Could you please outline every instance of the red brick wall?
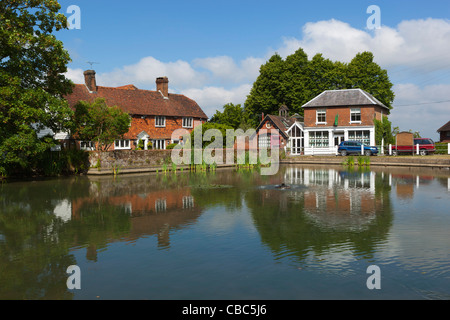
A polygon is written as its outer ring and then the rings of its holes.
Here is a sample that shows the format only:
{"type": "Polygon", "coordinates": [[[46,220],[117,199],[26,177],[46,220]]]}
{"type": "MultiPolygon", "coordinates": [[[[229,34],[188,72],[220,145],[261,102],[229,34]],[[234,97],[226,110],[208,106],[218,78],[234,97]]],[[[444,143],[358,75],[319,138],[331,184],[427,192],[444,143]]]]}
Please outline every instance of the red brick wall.
{"type": "MultiPolygon", "coordinates": [[[[382,111],[381,107],[375,106],[363,106],[354,108],[361,108],[361,124],[356,123],[350,124],[350,107],[339,107],[317,108],[305,108],[304,113],[304,119],[305,127],[309,127],[332,126],[334,125],[336,115],[339,115],[338,122],[338,126],[354,126],[369,125],[373,125],[373,119],[375,118],[381,121],[382,111]],[[316,125],[316,111],[319,109],[326,109],[326,124],[322,124],[316,125]]],[[[384,114],[387,112],[383,110],[384,114]]]]}
{"type": "MultiPolygon", "coordinates": [[[[128,132],[124,136],[125,139],[136,140],[138,135],[144,130],[150,137],[150,139],[161,139],[170,140],[173,132],[177,129],[184,129],[190,132],[194,129],[192,128],[182,128],[182,117],[166,117],[165,127],[155,127],[155,116],[148,116],[144,118],[137,116],[133,116],[132,119],[130,128],[128,132]]],[[[193,118],[193,125],[194,127],[201,123],[206,122],[201,120],[193,118]]],[[[131,148],[134,149],[135,147],[133,143],[131,143],[131,148]]]]}

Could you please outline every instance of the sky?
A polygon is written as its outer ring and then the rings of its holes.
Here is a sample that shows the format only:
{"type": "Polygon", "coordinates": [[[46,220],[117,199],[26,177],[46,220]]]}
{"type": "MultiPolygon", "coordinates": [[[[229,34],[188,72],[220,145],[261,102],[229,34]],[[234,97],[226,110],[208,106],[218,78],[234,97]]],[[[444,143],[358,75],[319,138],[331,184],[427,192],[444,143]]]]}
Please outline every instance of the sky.
{"type": "Polygon", "coordinates": [[[68,67],[67,77],[78,83],[84,83],[83,70],[94,69],[97,74],[97,86],[119,86],[132,84],[141,89],[156,90],[156,77],[165,76],[169,77],[169,92],[183,94],[196,101],[209,117],[228,103],[243,105],[259,72],[259,67],[277,52],[284,58],[301,47],[311,59],[317,52],[333,61],[349,62],[358,52],[369,51],[373,53],[375,62],[388,71],[395,95],[390,121],[402,131],[419,131],[421,136],[439,140],[437,130],[450,120],[450,0],[417,1],[413,0],[344,0],[340,1],[322,0],[309,1],[221,0],[162,1],[144,0],[112,1],[100,0],[60,0],[61,9],[75,28],[56,32],[56,37],[62,41],[72,60],[68,67]],[[379,15],[375,17],[375,12],[367,9],[372,5],[379,7],[379,15]],[[371,28],[374,22],[379,22],[379,28],[371,28]],[[76,6],[80,11],[73,11],[71,6],[76,6]]]}

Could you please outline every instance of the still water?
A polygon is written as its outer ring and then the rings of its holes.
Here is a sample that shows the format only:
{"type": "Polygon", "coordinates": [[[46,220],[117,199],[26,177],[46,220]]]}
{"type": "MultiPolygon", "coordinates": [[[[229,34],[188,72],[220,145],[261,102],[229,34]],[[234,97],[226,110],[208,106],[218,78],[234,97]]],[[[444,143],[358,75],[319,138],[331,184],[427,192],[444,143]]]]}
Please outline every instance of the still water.
{"type": "Polygon", "coordinates": [[[450,299],[450,172],[440,170],[384,169],[350,170],[342,167],[282,166],[276,176],[262,176],[256,172],[224,169],[211,173],[148,174],[113,177],[81,177],[29,182],[11,182],[0,185],[0,299],[288,299],[450,299]],[[79,266],[81,289],[68,290],[66,282],[69,276],[66,272],[70,265],[79,266]],[[379,266],[381,288],[370,290],[367,286],[367,268],[372,265],[379,266]],[[278,188],[284,182],[288,188],[278,188]]]}

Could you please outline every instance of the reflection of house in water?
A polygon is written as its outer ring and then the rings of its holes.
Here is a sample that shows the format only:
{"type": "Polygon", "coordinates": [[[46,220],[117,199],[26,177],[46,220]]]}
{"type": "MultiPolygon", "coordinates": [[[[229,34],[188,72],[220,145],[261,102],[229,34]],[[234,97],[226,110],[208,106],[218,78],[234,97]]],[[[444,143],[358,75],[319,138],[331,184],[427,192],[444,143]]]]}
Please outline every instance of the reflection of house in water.
{"type": "MultiPolygon", "coordinates": [[[[392,224],[392,210],[390,202],[390,188],[387,182],[387,176],[384,180],[380,174],[371,171],[359,170],[341,170],[337,167],[315,166],[290,166],[282,168],[283,172],[282,180],[289,188],[282,189],[265,186],[246,195],[246,203],[251,211],[257,229],[261,236],[262,241],[270,247],[276,257],[281,257],[285,256],[294,257],[300,261],[322,255],[326,252],[332,253],[337,244],[345,244],[345,250],[363,253],[368,257],[373,256],[377,243],[385,239],[392,224]]],[[[336,253],[340,255],[339,249],[336,253]]]]}
{"type": "Polygon", "coordinates": [[[350,230],[359,229],[370,223],[375,217],[375,213],[382,208],[383,202],[383,197],[375,198],[375,173],[370,171],[342,171],[330,168],[328,169],[314,169],[294,167],[288,168],[285,174],[285,183],[290,184],[298,184],[306,186],[303,192],[303,206],[305,215],[312,221],[321,227],[334,228],[346,228],[350,230]]]}
{"type": "Polygon", "coordinates": [[[178,229],[195,222],[201,213],[201,209],[196,207],[194,200],[189,188],[177,188],[179,189],[149,191],[146,193],[131,193],[115,195],[103,199],[91,198],[76,199],[72,205],[73,209],[73,219],[82,219],[82,212],[86,206],[111,206],[115,208],[121,208],[124,214],[129,216],[130,228],[128,232],[119,239],[122,241],[135,241],[142,237],[156,235],[158,240],[158,246],[164,248],[168,248],[170,244],[169,234],[171,230],[178,229]]]}

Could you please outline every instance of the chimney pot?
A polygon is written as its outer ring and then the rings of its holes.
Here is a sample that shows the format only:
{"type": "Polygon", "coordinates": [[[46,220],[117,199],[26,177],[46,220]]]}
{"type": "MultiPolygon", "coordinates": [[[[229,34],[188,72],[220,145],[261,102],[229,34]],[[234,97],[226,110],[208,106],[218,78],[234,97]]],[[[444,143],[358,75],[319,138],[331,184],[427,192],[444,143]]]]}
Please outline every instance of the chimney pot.
{"type": "Polygon", "coordinates": [[[169,81],[167,77],[158,77],[156,80],[156,90],[160,92],[166,98],[168,98],[168,85],[169,81]]]}
{"type": "Polygon", "coordinates": [[[96,76],[96,72],[93,70],[86,70],[84,73],[85,83],[90,92],[96,92],[97,90],[96,79],[95,74],[96,76]]]}

